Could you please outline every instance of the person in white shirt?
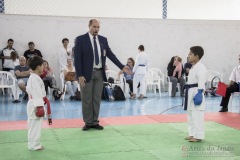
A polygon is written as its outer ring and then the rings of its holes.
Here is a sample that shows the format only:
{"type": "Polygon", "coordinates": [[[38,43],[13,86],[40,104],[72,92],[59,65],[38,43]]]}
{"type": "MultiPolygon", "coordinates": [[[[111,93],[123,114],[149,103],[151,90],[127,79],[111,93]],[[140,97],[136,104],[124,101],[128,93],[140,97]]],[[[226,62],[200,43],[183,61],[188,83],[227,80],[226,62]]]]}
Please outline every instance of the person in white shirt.
{"type": "Polygon", "coordinates": [[[63,70],[67,65],[67,59],[71,59],[72,53],[72,48],[68,47],[69,41],[67,38],[65,38],[62,40],[63,46],[59,49],[58,54],[58,59],[60,72],[64,71],[63,70]]]}
{"type": "Polygon", "coordinates": [[[4,67],[10,69],[9,71],[14,75],[12,76],[15,76],[14,72],[14,68],[19,65],[20,65],[19,60],[17,57],[17,53],[14,51],[13,50],[10,54],[10,59],[4,63],[4,67]]]}
{"type": "Polygon", "coordinates": [[[144,46],[142,45],[141,44],[138,48],[139,52],[136,58],[136,61],[132,72],[134,73],[133,82],[133,96],[132,94],[131,99],[135,99],[136,97],[137,92],[137,88],[140,81],[140,97],[139,95],[138,99],[142,99],[144,98],[145,88],[145,75],[147,74],[149,66],[149,60],[148,56],[144,51],[144,46]]]}
{"type": "Polygon", "coordinates": [[[0,56],[0,57],[2,60],[3,67],[3,71],[9,71],[11,70],[11,66],[8,65],[11,64],[12,64],[11,52],[14,52],[12,51],[16,52],[16,51],[13,47],[14,40],[13,39],[9,39],[7,43],[7,47],[3,48],[2,52],[0,56]]]}
{"type": "Polygon", "coordinates": [[[204,51],[202,47],[198,46],[195,46],[190,48],[190,53],[188,54],[189,60],[189,61],[192,65],[192,67],[189,72],[188,79],[188,83],[185,87],[185,101],[184,110],[187,110],[188,128],[188,135],[190,135],[184,139],[190,142],[199,142],[203,139],[205,138],[204,121],[205,100],[204,95],[205,85],[207,78],[206,74],[207,72],[206,68],[200,61],[204,54],[204,51]]]}
{"type": "Polygon", "coordinates": [[[26,89],[29,96],[29,100],[27,104],[28,127],[28,149],[31,150],[43,150],[44,148],[41,143],[41,132],[43,117],[39,117],[36,112],[37,111],[37,107],[42,107],[44,106],[44,102],[43,98],[47,96],[46,95],[44,84],[40,76],[43,72],[43,61],[41,57],[37,56],[34,56],[29,58],[28,65],[33,71],[30,76],[28,81],[26,89]]]}
{"type": "MultiPolygon", "coordinates": [[[[238,92],[240,91],[239,87],[240,79],[240,65],[239,65],[235,67],[232,72],[230,76],[229,81],[230,81],[228,86],[227,87],[226,94],[224,98],[223,96],[221,102],[220,106],[222,106],[221,110],[218,112],[228,112],[228,105],[230,97],[233,92],[238,92]]],[[[239,64],[240,62],[240,54],[238,58],[239,60],[239,64]]]]}

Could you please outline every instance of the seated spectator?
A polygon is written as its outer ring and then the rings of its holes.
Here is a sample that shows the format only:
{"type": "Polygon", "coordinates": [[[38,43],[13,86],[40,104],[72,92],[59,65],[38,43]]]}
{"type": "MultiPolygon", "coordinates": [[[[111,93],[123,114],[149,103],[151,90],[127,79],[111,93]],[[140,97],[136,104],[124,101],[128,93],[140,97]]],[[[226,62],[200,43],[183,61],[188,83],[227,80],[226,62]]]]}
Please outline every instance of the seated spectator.
{"type": "MultiPolygon", "coordinates": [[[[235,92],[239,92],[240,91],[239,88],[239,84],[237,83],[240,83],[240,65],[239,65],[235,67],[232,72],[230,76],[229,81],[230,81],[228,86],[227,87],[226,93],[225,97],[222,97],[222,98],[220,106],[222,106],[221,110],[218,112],[228,112],[228,105],[231,94],[231,93],[235,92]]],[[[239,56],[239,64],[240,62],[240,54],[239,56]]]]}
{"type": "Polygon", "coordinates": [[[185,83],[185,81],[183,77],[184,72],[183,71],[183,66],[181,62],[181,58],[176,56],[177,57],[172,57],[168,65],[167,69],[169,78],[170,78],[170,82],[172,82],[172,87],[171,96],[175,98],[176,92],[177,83],[180,83],[180,95],[183,96],[184,96],[183,90],[185,83]]]}
{"type": "Polygon", "coordinates": [[[12,51],[10,55],[10,59],[7,61],[6,61],[4,65],[6,66],[4,67],[11,69],[9,70],[13,75],[14,76],[15,76],[14,71],[15,66],[19,65],[19,59],[17,57],[17,53],[14,51],[12,51]]]}
{"type": "MultiPolygon", "coordinates": [[[[76,99],[75,92],[77,91],[78,87],[78,83],[76,79],[75,79],[71,81],[65,81],[65,82],[67,86],[67,90],[69,94],[70,92],[70,96],[69,98],[70,100],[74,100],[76,99]]],[[[73,73],[77,72],[75,70],[75,66],[74,68],[72,59],[68,59],[67,61],[67,65],[64,69],[64,71],[63,69],[65,79],[66,77],[69,72],[75,72],[73,73]]]]}
{"type": "Polygon", "coordinates": [[[33,42],[29,42],[28,44],[29,48],[29,50],[26,50],[24,54],[24,56],[26,59],[27,60],[31,57],[35,55],[37,55],[41,57],[42,59],[42,55],[40,51],[36,49],[35,48],[35,44],[33,42]]]}
{"type": "MultiPolygon", "coordinates": [[[[133,74],[129,74],[125,73],[122,69],[118,74],[118,79],[120,78],[120,74],[124,74],[125,80],[126,78],[126,83],[128,83],[130,89],[130,93],[129,93],[131,97],[133,94],[133,74]]],[[[131,58],[131,57],[127,59],[127,66],[128,66],[130,71],[132,72],[135,62],[133,58],[131,58]]]]}
{"type": "Polygon", "coordinates": [[[188,79],[187,78],[190,70],[192,66],[191,62],[190,64],[188,59],[187,57],[187,63],[185,63],[184,67],[184,71],[186,78],[186,83],[188,79]]]}
{"type": "Polygon", "coordinates": [[[43,74],[39,76],[42,78],[42,79],[44,83],[45,87],[46,94],[48,94],[48,87],[52,88],[56,88],[56,80],[55,80],[52,68],[50,68],[48,62],[45,60],[43,60],[43,74]]]}
{"type": "Polygon", "coordinates": [[[2,59],[3,71],[9,71],[13,68],[12,67],[8,65],[11,64],[12,64],[11,52],[15,52],[16,53],[15,49],[13,47],[13,43],[14,43],[13,39],[9,39],[7,45],[7,47],[3,48],[2,52],[1,53],[0,58],[2,59]]]}
{"type": "Polygon", "coordinates": [[[14,70],[15,72],[16,77],[18,82],[17,82],[19,87],[25,94],[23,98],[25,100],[29,99],[28,98],[28,95],[26,91],[26,87],[28,79],[30,75],[31,70],[26,64],[26,58],[23,56],[21,56],[20,59],[20,65],[16,66],[14,70]]]}

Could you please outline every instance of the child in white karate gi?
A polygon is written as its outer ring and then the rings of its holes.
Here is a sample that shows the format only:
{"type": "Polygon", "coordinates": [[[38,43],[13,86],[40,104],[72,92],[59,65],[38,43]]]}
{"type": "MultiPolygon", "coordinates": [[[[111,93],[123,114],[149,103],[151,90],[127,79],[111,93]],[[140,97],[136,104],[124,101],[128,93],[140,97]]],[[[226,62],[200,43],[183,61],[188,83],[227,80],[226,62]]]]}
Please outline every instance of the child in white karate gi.
{"type": "Polygon", "coordinates": [[[43,61],[41,57],[37,56],[32,56],[28,61],[28,65],[32,70],[33,71],[30,76],[27,83],[26,90],[29,96],[29,100],[27,104],[28,125],[28,149],[31,150],[43,150],[44,148],[41,144],[40,139],[41,141],[41,133],[42,123],[43,117],[40,117],[36,116],[36,111],[37,107],[42,106],[44,106],[44,102],[43,97],[47,96],[46,95],[44,84],[40,76],[43,72],[43,61]]]}
{"type": "Polygon", "coordinates": [[[137,98],[141,99],[144,98],[144,94],[146,89],[145,88],[145,77],[148,71],[149,66],[148,68],[149,62],[148,56],[144,51],[144,46],[142,45],[141,44],[138,48],[139,52],[136,58],[136,61],[132,72],[134,73],[133,82],[133,96],[132,94],[131,99],[135,99],[136,97],[137,91],[137,87],[140,81],[140,96],[137,98]]]}
{"type": "Polygon", "coordinates": [[[192,67],[190,70],[188,77],[188,83],[185,87],[185,104],[184,109],[187,110],[188,128],[188,132],[189,136],[184,139],[190,142],[199,142],[203,139],[205,138],[204,121],[205,100],[204,96],[204,92],[206,80],[206,72],[207,72],[206,68],[200,61],[200,60],[204,54],[204,51],[202,47],[198,46],[195,46],[190,48],[190,52],[188,56],[189,60],[189,61],[192,65],[192,67]]]}

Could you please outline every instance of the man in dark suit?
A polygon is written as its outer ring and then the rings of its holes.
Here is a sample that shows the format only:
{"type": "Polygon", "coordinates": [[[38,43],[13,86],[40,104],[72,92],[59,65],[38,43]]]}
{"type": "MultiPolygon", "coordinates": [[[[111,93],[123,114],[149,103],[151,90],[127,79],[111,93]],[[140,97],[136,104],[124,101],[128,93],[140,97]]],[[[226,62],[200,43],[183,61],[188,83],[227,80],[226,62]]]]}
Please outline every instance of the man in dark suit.
{"type": "Polygon", "coordinates": [[[99,118],[99,112],[101,100],[101,96],[103,87],[103,81],[107,81],[105,70],[106,56],[117,66],[122,70],[122,68],[125,72],[129,72],[128,67],[123,65],[117,58],[111,50],[108,45],[107,38],[99,35],[98,34],[100,27],[99,21],[95,19],[89,20],[89,32],[83,35],[77,36],[74,51],[74,57],[76,72],[76,74],[79,80],[81,90],[82,102],[82,107],[83,119],[86,125],[81,129],[84,131],[90,130],[88,129],[93,128],[100,130],[103,130],[103,127],[99,123],[98,116],[99,118]]]}

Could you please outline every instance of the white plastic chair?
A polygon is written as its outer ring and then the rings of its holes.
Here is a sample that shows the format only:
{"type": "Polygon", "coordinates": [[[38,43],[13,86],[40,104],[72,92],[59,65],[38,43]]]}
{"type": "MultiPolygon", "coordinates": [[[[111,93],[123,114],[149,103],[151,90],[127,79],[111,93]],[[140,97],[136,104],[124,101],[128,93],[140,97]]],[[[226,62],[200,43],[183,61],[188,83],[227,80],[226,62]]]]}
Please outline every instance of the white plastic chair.
{"type": "Polygon", "coordinates": [[[64,74],[62,71],[60,74],[60,81],[62,89],[61,90],[63,93],[60,99],[63,100],[64,100],[66,91],[67,89],[67,84],[66,86],[64,78],[64,74]]]}
{"type": "Polygon", "coordinates": [[[149,88],[151,90],[153,88],[155,96],[156,96],[156,90],[158,87],[159,91],[159,95],[161,98],[161,91],[160,82],[160,78],[156,72],[152,70],[149,70],[146,77],[146,88],[149,88]]]}
{"type": "Polygon", "coordinates": [[[0,71],[0,88],[2,89],[3,93],[4,94],[5,94],[4,92],[4,88],[7,88],[8,90],[9,96],[10,98],[14,97],[14,100],[18,100],[19,98],[19,90],[17,84],[17,80],[13,77],[12,73],[4,71],[0,71]]]}
{"type": "MultiPolygon", "coordinates": [[[[165,76],[167,77],[168,85],[168,95],[171,96],[172,92],[171,94],[172,90],[172,82],[170,81],[170,77],[169,76],[165,76]]],[[[180,83],[177,83],[178,91],[180,92],[181,87],[180,89],[180,83]]],[[[166,75],[167,75],[167,74],[166,73],[166,75]]]]}
{"type": "Polygon", "coordinates": [[[231,94],[228,105],[228,112],[233,112],[233,102],[232,102],[234,97],[238,97],[239,101],[238,109],[239,109],[237,113],[240,113],[240,92],[235,92],[231,94]],[[236,95],[238,96],[235,96],[236,95]]]}
{"type": "Polygon", "coordinates": [[[165,83],[164,79],[165,77],[163,72],[158,68],[150,68],[149,70],[156,72],[157,74],[160,78],[160,87],[162,83],[163,91],[165,91],[165,85],[164,81],[165,83]]]}
{"type": "MultiPolygon", "coordinates": [[[[223,74],[219,72],[212,70],[207,70],[207,78],[206,87],[207,89],[211,87],[211,82],[214,77],[218,76],[222,82],[223,80],[223,74]]],[[[213,84],[216,83],[218,83],[219,79],[217,77],[215,80],[214,78],[213,84]]]]}

